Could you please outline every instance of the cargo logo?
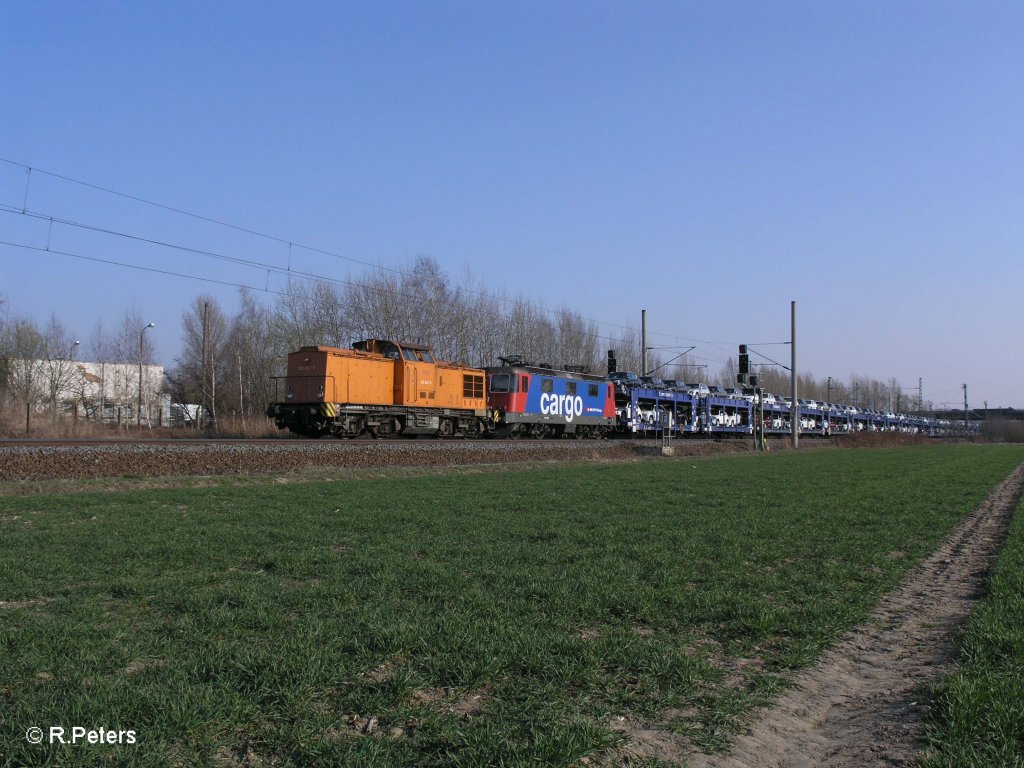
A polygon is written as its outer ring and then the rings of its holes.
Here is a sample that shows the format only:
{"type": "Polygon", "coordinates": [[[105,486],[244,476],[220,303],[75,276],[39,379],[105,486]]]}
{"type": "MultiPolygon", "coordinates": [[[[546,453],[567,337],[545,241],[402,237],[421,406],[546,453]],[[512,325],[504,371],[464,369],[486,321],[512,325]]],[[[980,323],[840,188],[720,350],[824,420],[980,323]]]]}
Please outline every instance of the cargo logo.
{"type": "Polygon", "coordinates": [[[540,407],[541,413],[551,415],[561,415],[565,416],[567,422],[572,422],[574,416],[580,416],[583,412],[583,399],[579,396],[548,394],[546,393],[541,395],[540,402],[540,407]]]}

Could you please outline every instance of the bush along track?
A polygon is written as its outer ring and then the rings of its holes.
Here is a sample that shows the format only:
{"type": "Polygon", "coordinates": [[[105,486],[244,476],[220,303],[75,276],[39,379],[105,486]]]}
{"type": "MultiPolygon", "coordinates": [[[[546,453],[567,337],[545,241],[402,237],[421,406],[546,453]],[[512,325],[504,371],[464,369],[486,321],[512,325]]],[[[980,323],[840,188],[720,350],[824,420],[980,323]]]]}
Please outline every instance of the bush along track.
{"type": "MultiPolygon", "coordinates": [[[[870,621],[843,637],[819,662],[795,677],[792,689],[736,740],[733,750],[726,756],[692,755],[689,766],[881,766],[910,765],[921,755],[923,723],[928,697],[922,687],[935,682],[955,657],[957,631],[971,611],[1002,545],[1024,486],[1024,467],[1021,463],[933,554],[912,571],[899,587],[884,597],[870,621]]],[[[962,766],[1023,765],[1018,744],[1014,759],[1007,759],[1021,733],[1021,662],[1024,640],[1019,623],[1007,625],[1007,618],[985,610],[971,623],[966,650],[982,664],[947,680],[939,689],[939,711],[935,718],[948,735],[931,734],[942,750],[924,763],[930,766],[962,766]],[[997,743],[981,747],[988,737],[987,718],[981,711],[992,695],[1002,701],[1002,710],[987,713],[1003,736],[997,743]],[[1002,640],[1014,643],[1015,654],[1000,648],[1002,640]],[[999,675],[1010,664],[1016,675],[999,675]]],[[[1024,534],[1010,554],[1016,564],[1007,564],[997,585],[1012,593],[1019,620],[1024,588],[1020,576],[1024,545],[1024,534]]]]}

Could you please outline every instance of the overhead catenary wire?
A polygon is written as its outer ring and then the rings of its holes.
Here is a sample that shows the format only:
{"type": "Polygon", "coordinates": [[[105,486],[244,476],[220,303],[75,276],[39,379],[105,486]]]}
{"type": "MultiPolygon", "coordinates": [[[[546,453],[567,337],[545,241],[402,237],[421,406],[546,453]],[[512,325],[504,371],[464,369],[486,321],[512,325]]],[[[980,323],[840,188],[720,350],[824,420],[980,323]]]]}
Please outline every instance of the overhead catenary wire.
{"type": "MultiPolygon", "coordinates": [[[[791,367],[782,364],[751,348],[752,345],[747,345],[750,352],[752,352],[763,358],[773,364],[785,370],[790,371],[791,367]]],[[[785,342],[783,343],[787,344],[790,342],[785,342]]]]}
{"type": "MultiPolygon", "coordinates": [[[[315,283],[325,283],[362,289],[376,294],[397,298],[414,299],[414,295],[397,289],[371,285],[348,279],[337,278],[232,256],[143,237],[34,212],[23,213],[6,204],[0,204],[0,211],[20,215],[25,215],[38,219],[83,229],[135,241],[226,261],[258,270],[267,274],[267,282],[264,288],[230,281],[214,279],[156,268],[51,249],[49,239],[46,248],[5,241],[0,244],[46,252],[123,267],[228,286],[232,286],[282,296],[296,296],[291,289],[292,277],[315,283]],[[289,289],[285,291],[272,290],[269,286],[269,277],[271,273],[287,277],[289,289]]],[[[612,343],[617,343],[620,339],[598,333],[594,337],[612,343]]],[[[557,312],[531,304],[535,308],[546,313],[557,312]]],[[[600,322],[581,317],[582,320],[599,324],[600,322]]]]}
{"type": "Polygon", "coordinates": [[[228,281],[176,272],[153,267],[138,265],[107,259],[20,243],[0,240],[0,245],[59,255],[84,260],[153,273],[233,287],[286,296],[285,292],[270,289],[266,290],[256,287],[228,281]]]}
{"type": "MultiPolygon", "coordinates": [[[[68,176],[45,170],[0,156],[0,161],[26,170],[30,176],[33,171],[47,176],[164,210],[196,219],[289,246],[296,245],[310,251],[330,256],[362,265],[393,272],[401,273],[401,270],[387,267],[311,246],[294,243],[290,240],[165,204],[157,202],[68,176]]],[[[23,208],[27,212],[28,184],[26,182],[25,200],[23,208]]]]}
{"type": "MultiPolygon", "coordinates": [[[[272,264],[241,258],[206,250],[116,231],[105,228],[33,212],[24,213],[13,210],[8,206],[0,203],[0,212],[14,213],[48,221],[51,225],[55,223],[94,232],[208,257],[229,262],[263,271],[269,271],[284,275],[295,275],[312,280],[342,285],[356,285],[366,288],[371,287],[351,281],[283,268],[272,264]]],[[[113,264],[124,265],[120,262],[110,262],[113,264]]],[[[51,250],[48,246],[45,250],[51,250]]]]}
{"type": "MultiPolygon", "coordinates": [[[[316,283],[322,283],[359,288],[379,294],[400,298],[413,299],[414,295],[392,288],[371,285],[348,279],[335,278],[320,274],[275,265],[140,236],[32,211],[22,211],[11,205],[0,203],[0,211],[46,221],[49,225],[46,248],[11,242],[0,243],[14,247],[21,247],[105,263],[114,266],[133,268],[156,273],[260,291],[285,296],[294,296],[290,285],[293,277],[316,283]],[[55,223],[94,232],[226,261],[265,272],[268,279],[267,287],[262,288],[229,281],[211,279],[116,261],[51,249],[52,227],[55,223]],[[289,291],[276,291],[269,288],[269,273],[287,276],[289,291]]],[[[508,304],[523,303],[545,314],[556,314],[563,310],[555,310],[519,299],[493,295],[459,286],[455,290],[477,295],[508,304]]],[[[599,326],[603,325],[620,328],[629,331],[636,330],[628,326],[623,326],[578,315],[579,319],[599,326]]],[[[617,344],[623,339],[596,333],[595,338],[617,344]]],[[[397,270],[390,271],[408,278],[408,273],[397,270]]]]}
{"type": "MultiPolygon", "coordinates": [[[[25,169],[30,179],[33,172],[166,211],[185,216],[288,246],[288,258],[289,266],[285,271],[286,275],[290,270],[292,247],[297,247],[310,252],[343,260],[363,266],[406,277],[410,276],[408,271],[354,258],[332,251],[299,243],[294,240],[263,232],[134,195],[65,175],[46,170],[0,156],[0,162],[25,169]]],[[[462,287],[462,291],[507,304],[517,303],[522,300],[462,287]]],[[[606,327],[635,332],[635,327],[578,315],[581,320],[606,327]]],[[[12,206],[0,204],[6,210],[28,214],[32,213],[48,218],[44,213],[31,211],[27,205],[29,180],[27,180],[22,210],[18,211],[12,206]]],[[[524,303],[545,314],[554,314],[560,311],[530,302],[524,303]]],[[[680,337],[662,332],[652,332],[652,334],[678,341],[680,337]]],[[[321,281],[336,282],[338,280],[319,275],[321,281]]],[[[346,284],[361,285],[353,281],[340,281],[346,284]]],[[[621,341],[610,337],[601,337],[613,341],[621,341]]]]}

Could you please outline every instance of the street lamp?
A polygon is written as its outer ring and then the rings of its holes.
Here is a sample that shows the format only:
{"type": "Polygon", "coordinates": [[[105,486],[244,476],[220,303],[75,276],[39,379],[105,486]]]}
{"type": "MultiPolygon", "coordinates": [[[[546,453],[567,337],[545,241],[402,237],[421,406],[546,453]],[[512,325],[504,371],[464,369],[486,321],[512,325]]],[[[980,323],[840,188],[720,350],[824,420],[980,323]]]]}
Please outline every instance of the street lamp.
{"type": "Polygon", "coordinates": [[[155,327],[155,323],[151,322],[140,331],[139,352],[139,366],[138,389],[137,420],[137,428],[141,428],[141,415],[143,399],[142,390],[143,359],[144,353],[144,332],[150,328],[155,327]]]}

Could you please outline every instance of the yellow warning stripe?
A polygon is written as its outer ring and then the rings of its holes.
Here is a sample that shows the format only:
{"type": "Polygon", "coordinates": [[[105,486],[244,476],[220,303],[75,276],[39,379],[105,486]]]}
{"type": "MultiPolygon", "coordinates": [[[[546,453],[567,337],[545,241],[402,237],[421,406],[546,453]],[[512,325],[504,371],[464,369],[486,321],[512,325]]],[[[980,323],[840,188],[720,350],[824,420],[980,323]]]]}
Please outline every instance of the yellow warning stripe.
{"type": "Polygon", "coordinates": [[[320,409],[321,414],[325,416],[333,418],[337,416],[337,406],[333,403],[325,403],[327,402],[321,404],[320,409]]]}

